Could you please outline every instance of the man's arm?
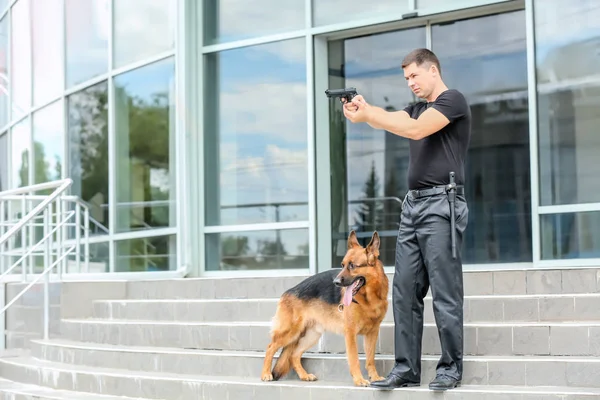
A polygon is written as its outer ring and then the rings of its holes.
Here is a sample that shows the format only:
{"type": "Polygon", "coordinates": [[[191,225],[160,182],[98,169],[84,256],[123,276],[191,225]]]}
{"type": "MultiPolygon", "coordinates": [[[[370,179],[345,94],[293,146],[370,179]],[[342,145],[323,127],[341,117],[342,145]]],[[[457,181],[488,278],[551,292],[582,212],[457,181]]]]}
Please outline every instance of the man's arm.
{"type": "Polygon", "coordinates": [[[371,106],[366,121],[372,128],[386,130],[399,136],[415,140],[420,140],[432,134],[437,132],[450,123],[449,119],[436,109],[431,108],[422,113],[418,119],[412,119],[406,111],[401,111],[389,112],[379,107],[371,106]]]}

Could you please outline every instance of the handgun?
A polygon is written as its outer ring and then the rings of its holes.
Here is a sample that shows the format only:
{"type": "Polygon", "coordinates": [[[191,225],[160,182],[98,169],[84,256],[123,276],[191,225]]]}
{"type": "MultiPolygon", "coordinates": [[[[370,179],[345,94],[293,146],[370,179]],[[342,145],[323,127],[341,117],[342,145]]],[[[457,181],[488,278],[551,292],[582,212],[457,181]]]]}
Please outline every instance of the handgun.
{"type": "Polygon", "coordinates": [[[356,88],[352,87],[348,88],[342,89],[327,89],[325,92],[328,98],[334,98],[338,97],[340,98],[340,102],[345,103],[341,100],[346,98],[346,102],[350,102],[357,94],[357,92],[356,88]]]}

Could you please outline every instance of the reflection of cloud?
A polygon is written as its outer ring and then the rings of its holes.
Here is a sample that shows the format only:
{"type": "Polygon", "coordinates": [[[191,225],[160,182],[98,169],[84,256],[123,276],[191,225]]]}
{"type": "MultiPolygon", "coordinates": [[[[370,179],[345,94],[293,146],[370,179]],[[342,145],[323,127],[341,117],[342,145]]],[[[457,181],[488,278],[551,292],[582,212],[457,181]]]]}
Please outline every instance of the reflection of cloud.
{"type": "MultiPolygon", "coordinates": [[[[270,144],[253,148],[251,153],[260,155],[240,155],[242,149],[235,143],[230,143],[221,144],[220,204],[224,206],[263,203],[308,201],[308,187],[307,154],[306,149],[294,151],[286,149],[270,144]]],[[[252,223],[263,220],[265,211],[269,214],[273,212],[273,208],[256,207],[243,209],[232,215],[232,210],[225,210],[223,216],[223,223],[252,223]],[[233,217],[235,221],[228,220],[233,217]]],[[[288,220],[290,213],[306,213],[306,207],[282,207],[281,220],[288,220]]]]}
{"type": "Polygon", "coordinates": [[[597,1],[583,0],[576,0],[569,3],[567,7],[564,1],[558,0],[536,0],[534,10],[535,29],[536,41],[536,55],[539,60],[543,60],[551,48],[573,42],[581,41],[593,37],[600,36],[600,26],[597,21],[600,21],[600,5],[597,1]]]}
{"type": "Polygon", "coordinates": [[[403,81],[403,72],[401,68],[401,64],[403,59],[409,52],[418,47],[424,47],[426,44],[425,28],[414,28],[405,30],[379,34],[346,40],[344,50],[346,77],[353,78],[363,75],[374,76],[382,74],[398,74],[403,81]]]}
{"type": "Polygon", "coordinates": [[[232,143],[225,143],[221,149],[221,183],[222,204],[248,203],[262,201],[266,201],[267,191],[271,201],[285,201],[300,200],[306,197],[308,180],[307,169],[307,150],[294,151],[281,148],[275,145],[268,144],[263,148],[255,148],[256,152],[263,152],[262,156],[240,156],[236,151],[236,145],[232,143]]]}
{"type": "Polygon", "coordinates": [[[226,137],[243,134],[256,134],[267,140],[271,140],[275,138],[291,143],[295,142],[305,143],[307,126],[306,94],[306,84],[281,82],[247,85],[243,84],[235,86],[235,91],[223,92],[220,97],[220,107],[222,130],[226,137]]]}
{"type": "MultiPolygon", "coordinates": [[[[220,0],[217,7],[214,1],[211,3],[209,15],[217,26],[220,42],[296,30],[303,29],[305,24],[304,0],[288,0],[284,2],[279,0],[262,0],[258,2],[243,0],[220,0]],[[215,8],[218,8],[218,13],[215,17],[215,8]]],[[[214,39],[210,33],[210,39],[214,39]]]]}
{"type": "Polygon", "coordinates": [[[448,62],[456,60],[466,65],[470,60],[484,58],[488,56],[497,57],[504,54],[525,51],[526,45],[526,26],[525,13],[522,9],[517,11],[458,21],[452,23],[432,26],[432,36],[433,50],[441,61],[448,62]]]}
{"type": "Polygon", "coordinates": [[[109,0],[91,0],[87,1],[75,0],[65,0],[66,34],[66,53],[67,85],[70,87],[107,71],[108,53],[109,15],[109,0]]]}
{"type": "Polygon", "coordinates": [[[334,24],[351,20],[368,18],[383,15],[387,13],[396,13],[405,11],[409,8],[407,1],[389,0],[380,0],[372,2],[365,7],[365,2],[358,0],[319,0],[313,2],[314,25],[334,24]]]}
{"type": "Polygon", "coordinates": [[[115,20],[114,59],[115,67],[119,67],[129,63],[153,56],[173,48],[174,44],[176,21],[176,1],[168,0],[126,0],[114,2],[114,12],[115,20]]]}

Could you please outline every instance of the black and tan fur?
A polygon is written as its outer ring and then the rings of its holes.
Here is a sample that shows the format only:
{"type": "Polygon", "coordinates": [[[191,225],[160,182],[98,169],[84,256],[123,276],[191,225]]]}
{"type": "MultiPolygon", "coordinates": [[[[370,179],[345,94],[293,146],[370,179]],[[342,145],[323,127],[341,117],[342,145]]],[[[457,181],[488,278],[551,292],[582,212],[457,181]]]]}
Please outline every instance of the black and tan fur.
{"type": "Polygon", "coordinates": [[[285,376],[292,367],[303,381],[315,381],[317,377],[307,372],[301,364],[302,354],[316,344],[325,331],[336,333],[344,336],[349,369],[355,385],[360,386],[369,386],[369,381],[363,378],[358,360],[357,335],[363,335],[366,358],[366,369],[371,381],[382,380],[375,367],[375,350],[381,324],[386,314],[388,306],[388,280],[379,257],[380,236],[375,231],[366,249],[358,243],[355,232],[349,234],[347,252],[342,262],[342,269],[334,269],[315,274],[285,292],[279,300],[271,331],[271,341],[267,349],[261,376],[262,381],[277,380],[285,376]],[[343,306],[342,301],[345,292],[359,278],[364,283],[353,296],[352,303],[348,306],[343,306]],[[274,354],[284,347],[272,371],[271,367],[274,354]]]}

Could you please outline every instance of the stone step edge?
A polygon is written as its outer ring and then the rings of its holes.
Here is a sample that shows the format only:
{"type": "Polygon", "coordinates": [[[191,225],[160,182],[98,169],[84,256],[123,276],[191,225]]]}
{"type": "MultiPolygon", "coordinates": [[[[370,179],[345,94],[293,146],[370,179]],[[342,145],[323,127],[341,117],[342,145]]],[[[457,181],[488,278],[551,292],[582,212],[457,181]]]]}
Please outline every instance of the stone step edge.
{"type": "Polygon", "coordinates": [[[0,393],[8,393],[13,395],[32,396],[36,396],[33,398],[43,397],[44,399],[61,400],[73,399],[84,400],[88,399],[91,400],[148,400],[141,398],[135,398],[120,396],[101,395],[82,392],[71,391],[52,389],[48,387],[35,385],[27,383],[22,383],[0,378],[0,393]]]}
{"type": "MultiPolygon", "coordinates": [[[[86,318],[82,319],[74,318],[66,318],[60,320],[64,323],[91,324],[124,325],[174,325],[197,326],[234,326],[257,327],[271,327],[271,321],[216,321],[212,322],[198,321],[149,320],[110,319],[96,318],[86,318]]],[[[509,321],[501,322],[464,322],[464,327],[488,328],[529,327],[600,327],[600,321],[541,321],[531,322],[509,321]]],[[[385,321],[380,326],[393,327],[393,322],[385,321]]],[[[432,327],[436,327],[435,322],[426,322],[423,326],[432,327]]]]}
{"type": "MultiPolygon", "coordinates": [[[[145,379],[151,379],[161,381],[182,381],[195,384],[207,383],[211,384],[257,386],[273,386],[293,388],[359,390],[375,392],[380,390],[367,387],[356,387],[349,383],[316,381],[310,383],[298,381],[261,382],[258,378],[199,376],[167,373],[139,372],[110,368],[80,366],[74,367],[70,365],[53,362],[43,362],[30,358],[15,358],[13,359],[0,359],[0,364],[6,364],[15,367],[71,374],[75,379],[75,374],[89,374],[97,379],[101,376],[111,376],[117,378],[140,380],[145,379]]],[[[558,395],[577,395],[600,396],[600,389],[561,386],[553,387],[546,386],[542,387],[497,386],[491,385],[482,386],[472,385],[465,385],[452,390],[453,393],[513,394],[558,395]]],[[[425,382],[419,387],[399,389],[408,392],[430,392],[425,382]]]]}
{"type": "MultiPolygon", "coordinates": [[[[58,339],[45,340],[39,339],[31,342],[40,346],[49,346],[70,349],[82,350],[119,352],[126,352],[143,354],[147,353],[158,354],[170,354],[208,356],[241,357],[264,358],[265,351],[210,350],[206,349],[189,349],[183,348],[161,347],[128,346],[86,342],[81,342],[58,339]]],[[[464,362],[547,362],[551,361],[562,362],[579,362],[600,363],[600,357],[592,356],[540,356],[516,355],[514,356],[464,356],[464,362]]],[[[305,353],[302,358],[313,359],[326,359],[337,360],[341,359],[346,360],[345,354],[331,353],[305,353]]],[[[389,354],[376,354],[376,360],[393,360],[395,355],[389,354]]],[[[439,355],[423,355],[422,360],[435,360],[439,359],[439,355]]],[[[359,359],[364,361],[365,357],[365,353],[359,353],[359,359]]]]}
{"type": "MultiPolygon", "coordinates": [[[[248,298],[239,297],[241,298],[216,298],[204,299],[170,298],[144,299],[99,299],[93,300],[93,303],[115,303],[119,304],[128,303],[138,304],[167,303],[215,303],[246,302],[275,302],[279,301],[280,297],[248,298]]],[[[555,294],[545,293],[540,294],[520,294],[516,295],[504,294],[480,295],[464,295],[465,300],[503,300],[507,299],[514,300],[521,300],[542,299],[549,298],[553,299],[558,298],[600,298],[600,293],[559,293],[555,294]]],[[[432,300],[431,295],[427,295],[424,300],[432,300]]],[[[388,296],[388,301],[392,300],[392,296],[388,296]]]]}

